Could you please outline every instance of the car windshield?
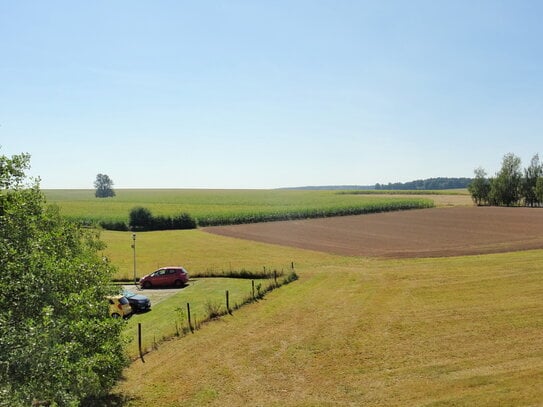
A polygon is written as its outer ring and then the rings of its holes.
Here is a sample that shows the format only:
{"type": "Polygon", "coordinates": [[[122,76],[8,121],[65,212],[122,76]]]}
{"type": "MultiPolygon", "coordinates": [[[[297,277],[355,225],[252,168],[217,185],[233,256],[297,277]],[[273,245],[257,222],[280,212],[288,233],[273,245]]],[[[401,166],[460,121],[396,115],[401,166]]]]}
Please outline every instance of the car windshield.
{"type": "Polygon", "coordinates": [[[121,297],[119,301],[121,305],[122,304],[123,305],[128,304],[128,302],[127,298],[123,296],[124,297],[121,297]]]}
{"type": "Polygon", "coordinates": [[[130,292],[125,292],[127,291],[123,292],[123,294],[126,298],[130,298],[136,295],[137,294],[130,292]]]}

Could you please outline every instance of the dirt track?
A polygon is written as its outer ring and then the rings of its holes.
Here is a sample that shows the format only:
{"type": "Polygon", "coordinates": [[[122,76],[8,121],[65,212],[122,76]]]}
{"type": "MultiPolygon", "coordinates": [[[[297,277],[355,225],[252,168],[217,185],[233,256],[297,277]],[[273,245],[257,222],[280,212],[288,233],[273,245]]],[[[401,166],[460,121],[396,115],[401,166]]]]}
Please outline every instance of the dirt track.
{"type": "Polygon", "coordinates": [[[228,236],[343,255],[396,258],[413,257],[437,257],[461,255],[491,253],[543,248],[543,209],[535,208],[461,207],[438,208],[308,220],[276,222],[204,228],[207,232],[228,236]]]}

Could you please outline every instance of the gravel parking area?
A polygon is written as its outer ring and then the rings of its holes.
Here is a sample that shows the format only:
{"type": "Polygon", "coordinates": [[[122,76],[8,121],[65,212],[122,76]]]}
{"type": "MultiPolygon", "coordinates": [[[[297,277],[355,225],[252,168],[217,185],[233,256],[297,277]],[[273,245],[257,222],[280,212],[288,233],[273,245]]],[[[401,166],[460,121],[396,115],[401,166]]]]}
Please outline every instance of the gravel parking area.
{"type": "Polygon", "coordinates": [[[188,286],[181,288],[169,288],[147,289],[141,289],[133,284],[128,285],[123,285],[123,290],[143,295],[149,298],[151,301],[152,306],[156,304],[173,295],[178,294],[184,291],[188,286]]]}

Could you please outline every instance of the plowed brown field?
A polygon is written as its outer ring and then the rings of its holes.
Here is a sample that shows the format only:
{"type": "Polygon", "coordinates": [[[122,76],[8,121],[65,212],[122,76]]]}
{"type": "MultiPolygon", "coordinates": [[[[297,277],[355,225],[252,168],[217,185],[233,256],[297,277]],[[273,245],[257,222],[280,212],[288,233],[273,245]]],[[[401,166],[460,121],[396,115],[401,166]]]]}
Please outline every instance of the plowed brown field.
{"type": "Polygon", "coordinates": [[[534,208],[468,207],[453,207],[449,208],[438,208],[308,220],[288,221],[204,228],[208,232],[226,236],[343,255],[396,258],[411,257],[437,257],[491,253],[543,248],[543,209],[534,208]]]}

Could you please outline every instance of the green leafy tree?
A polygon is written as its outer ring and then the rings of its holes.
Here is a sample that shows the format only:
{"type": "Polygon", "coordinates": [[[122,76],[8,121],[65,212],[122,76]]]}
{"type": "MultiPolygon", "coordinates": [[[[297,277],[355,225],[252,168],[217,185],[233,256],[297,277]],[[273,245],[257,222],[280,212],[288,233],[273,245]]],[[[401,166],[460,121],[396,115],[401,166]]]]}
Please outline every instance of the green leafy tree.
{"type": "Polygon", "coordinates": [[[539,177],[536,182],[535,193],[539,204],[543,203],[543,177],[539,177]]]}
{"type": "Polygon", "coordinates": [[[150,210],[144,207],[135,207],[130,211],[129,216],[129,227],[133,230],[151,230],[154,222],[154,218],[150,210]]]}
{"type": "Polygon", "coordinates": [[[95,196],[99,198],[114,197],[116,192],[113,189],[113,182],[109,176],[105,174],[97,174],[94,184],[95,189],[96,187],[95,196]]]}
{"type": "Polygon", "coordinates": [[[483,169],[479,167],[474,171],[475,177],[468,187],[468,190],[470,193],[474,202],[479,206],[481,205],[485,205],[489,203],[490,182],[487,178],[487,174],[483,169]]]}
{"type": "Polygon", "coordinates": [[[543,166],[540,161],[537,153],[532,159],[530,165],[524,172],[524,177],[522,183],[522,191],[525,201],[525,205],[530,206],[535,206],[539,205],[542,201],[536,194],[536,185],[539,178],[543,176],[543,166]]]}
{"type": "Polygon", "coordinates": [[[500,205],[511,206],[519,203],[521,196],[521,182],[522,178],[521,167],[521,159],[512,153],[507,153],[502,160],[502,166],[495,178],[491,181],[490,198],[490,203],[494,205],[500,205]]]}
{"type": "Polygon", "coordinates": [[[83,229],[61,217],[57,208],[48,206],[36,180],[26,180],[25,170],[29,168],[29,155],[22,154],[11,157],[0,156],[0,398],[0,406],[28,406],[39,403],[61,406],[77,406],[82,400],[105,395],[117,379],[126,362],[120,337],[123,322],[109,318],[106,296],[112,293],[109,283],[113,269],[97,253],[104,248],[97,235],[83,229]]]}

